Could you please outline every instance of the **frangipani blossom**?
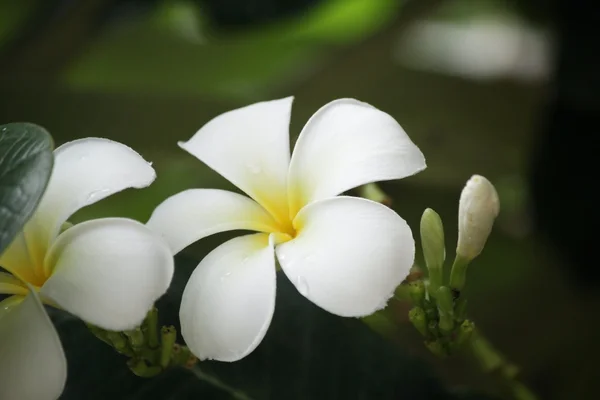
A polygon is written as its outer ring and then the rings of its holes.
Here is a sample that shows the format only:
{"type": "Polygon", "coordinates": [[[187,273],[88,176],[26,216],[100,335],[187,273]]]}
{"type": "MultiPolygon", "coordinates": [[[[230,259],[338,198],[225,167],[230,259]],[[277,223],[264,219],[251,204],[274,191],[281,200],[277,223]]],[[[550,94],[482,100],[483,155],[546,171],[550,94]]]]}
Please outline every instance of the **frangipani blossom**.
{"type": "Polygon", "coordinates": [[[407,275],[414,259],[414,239],[406,222],[386,206],[365,199],[338,195],[352,188],[371,182],[403,178],[423,170],[426,165],[422,154],[392,117],[367,104],[351,99],[336,100],[322,107],[305,125],[290,158],[289,127],[293,97],[258,103],[220,115],[206,124],[188,141],[179,145],[230,181],[252,198],[224,190],[194,189],[176,194],[157,207],[148,223],[150,227],[163,235],[175,253],[203,237],[228,230],[242,229],[262,232],[235,238],[216,248],[195,269],[184,291],[180,312],[182,334],[191,350],[200,358],[233,361],[243,358],[255,349],[264,337],[273,316],[276,292],[276,256],[284,272],[302,295],[323,309],[340,316],[355,317],[364,316],[384,307],[396,288],[407,275]]]}
{"type": "Polygon", "coordinates": [[[1,400],[58,399],[66,380],[66,362],[59,338],[41,302],[67,310],[87,322],[105,329],[117,331],[133,328],[140,324],[155,301],[168,289],[173,273],[173,258],[167,243],[141,223],[126,218],[108,218],[86,221],[64,230],[63,223],[78,210],[126,188],[144,188],[155,179],[155,171],[139,154],[122,144],[104,139],[89,138],[70,142],[56,149],[54,168],[47,188],[37,209],[20,234],[0,257],[0,264],[8,273],[0,271],[0,294],[11,295],[0,302],[0,396],[1,400]]]}

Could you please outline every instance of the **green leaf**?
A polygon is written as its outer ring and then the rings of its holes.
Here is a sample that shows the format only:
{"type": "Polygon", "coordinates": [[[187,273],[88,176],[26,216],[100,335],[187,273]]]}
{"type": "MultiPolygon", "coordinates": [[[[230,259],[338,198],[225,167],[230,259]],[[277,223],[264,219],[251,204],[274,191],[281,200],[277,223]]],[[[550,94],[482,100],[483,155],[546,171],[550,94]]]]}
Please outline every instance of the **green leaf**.
{"type": "Polygon", "coordinates": [[[43,128],[30,123],[13,123],[0,126],[0,254],[8,246],[34,212],[46,188],[53,166],[53,140],[49,133],[43,128]]]}
{"type": "MultiPolygon", "coordinates": [[[[399,350],[370,329],[358,319],[341,318],[328,313],[315,306],[298,293],[281,273],[278,277],[277,307],[273,321],[266,337],[257,350],[243,360],[233,363],[205,361],[198,364],[203,376],[187,370],[171,370],[150,379],[136,377],[125,366],[126,359],[116,354],[113,349],[96,339],[84,326],[82,322],[60,311],[51,311],[66,351],[69,365],[68,383],[61,400],[80,399],[202,399],[381,399],[453,399],[423,362],[399,350]]],[[[177,324],[182,290],[197,261],[177,256],[176,276],[168,293],[159,302],[158,306],[162,324],[177,324]]]]}

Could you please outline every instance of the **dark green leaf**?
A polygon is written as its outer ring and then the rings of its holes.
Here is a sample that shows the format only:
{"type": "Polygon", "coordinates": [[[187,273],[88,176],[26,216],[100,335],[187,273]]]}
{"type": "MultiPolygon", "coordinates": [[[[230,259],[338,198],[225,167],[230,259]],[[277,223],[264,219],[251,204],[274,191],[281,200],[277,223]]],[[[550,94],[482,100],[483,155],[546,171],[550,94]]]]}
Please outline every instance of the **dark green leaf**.
{"type": "Polygon", "coordinates": [[[53,163],[53,141],[49,133],[41,127],[30,123],[12,123],[0,126],[0,254],[8,246],[34,212],[44,192],[51,174],[53,163]]]}
{"type": "MultiPolygon", "coordinates": [[[[109,347],[93,337],[78,320],[60,312],[52,313],[67,353],[69,368],[68,382],[62,399],[226,399],[345,399],[455,399],[442,386],[423,362],[400,351],[371,330],[359,320],[336,317],[316,307],[300,295],[284,276],[280,274],[276,312],[272,324],[264,341],[250,356],[236,363],[201,362],[198,367],[206,374],[217,379],[230,390],[202,380],[187,370],[172,370],[153,378],[145,379],[134,376],[125,366],[125,359],[117,354],[109,347]]],[[[181,293],[190,273],[198,262],[178,256],[177,261],[176,276],[169,292],[158,304],[163,323],[176,324],[181,293]]]]}

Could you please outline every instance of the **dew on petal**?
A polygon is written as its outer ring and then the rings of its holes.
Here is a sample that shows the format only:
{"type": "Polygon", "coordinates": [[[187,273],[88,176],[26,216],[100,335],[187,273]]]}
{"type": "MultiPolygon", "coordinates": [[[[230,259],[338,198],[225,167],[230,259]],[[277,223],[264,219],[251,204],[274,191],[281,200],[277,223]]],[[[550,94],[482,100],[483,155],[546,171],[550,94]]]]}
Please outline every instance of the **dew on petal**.
{"type": "Polygon", "coordinates": [[[89,193],[86,199],[86,202],[93,202],[96,198],[100,197],[109,192],[110,192],[110,189],[106,188],[104,189],[96,190],[89,193]]]}
{"type": "Polygon", "coordinates": [[[222,276],[221,275],[220,281],[223,282],[229,278],[232,273],[231,271],[229,272],[228,272],[222,276]]]}
{"type": "Polygon", "coordinates": [[[299,275],[296,279],[296,283],[295,285],[297,289],[303,296],[307,296],[309,292],[309,288],[308,283],[305,277],[299,275]]]}

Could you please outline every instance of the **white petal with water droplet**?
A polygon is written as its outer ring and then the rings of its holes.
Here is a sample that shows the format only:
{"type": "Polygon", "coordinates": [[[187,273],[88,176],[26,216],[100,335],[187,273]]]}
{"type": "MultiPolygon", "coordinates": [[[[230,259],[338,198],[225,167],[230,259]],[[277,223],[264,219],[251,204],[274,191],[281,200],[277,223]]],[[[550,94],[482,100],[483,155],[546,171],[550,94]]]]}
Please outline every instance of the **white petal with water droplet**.
{"type": "Polygon", "coordinates": [[[302,131],[297,142],[291,159],[288,179],[291,211],[293,215],[308,203],[334,196],[366,183],[403,178],[414,174],[426,168],[424,156],[396,121],[389,115],[365,103],[351,99],[338,99],[324,106],[312,116],[302,131]]]}
{"type": "Polygon", "coordinates": [[[254,234],[235,238],[221,245],[206,256],[194,271],[187,284],[183,295],[180,312],[182,334],[191,351],[201,359],[213,359],[221,361],[237,361],[252,352],[262,340],[270,324],[274,310],[275,301],[276,279],[274,253],[268,234],[254,234]]]}
{"type": "Polygon", "coordinates": [[[55,150],[55,159],[53,171],[45,193],[34,215],[25,228],[25,236],[35,265],[41,265],[52,240],[58,235],[61,226],[71,215],[81,208],[96,202],[110,195],[128,188],[142,188],[152,184],[156,175],[151,165],[132,149],[120,143],[100,138],[86,138],[66,143],[55,150]]]}
{"type": "Polygon", "coordinates": [[[365,199],[348,197],[337,197],[316,202],[302,209],[294,222],[298,232],[297,237],[276,247],[278,259],[285,274],[305,297],[329,312],[342,316],[366,316],[384,307],[396,288],[407,276],[414,260],[414,242],[411,231],[406,222],[388,207],[365,199]]]}
{"type": "Polygon", "coordinates": [[[287,172],[290,158],[289,141],[289,126],[293,97],[257,103],[222,114],[207,123],[188,141],[179,143],[180,147],[192,154],[227,179],[254,199],[277,218],[287,217],[287,172]]]}

